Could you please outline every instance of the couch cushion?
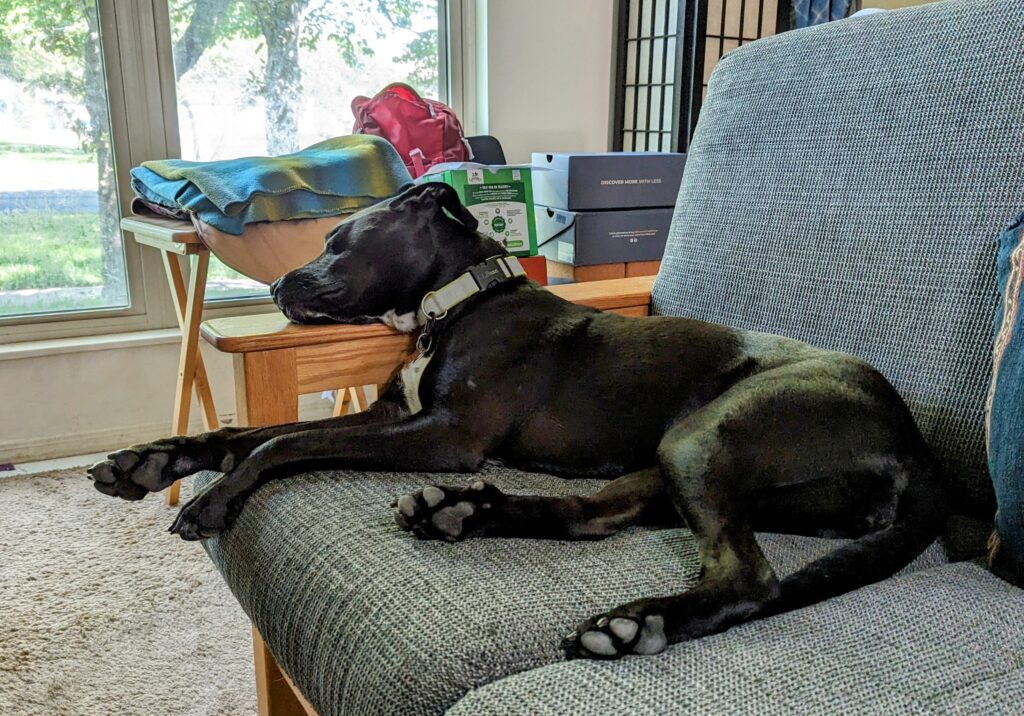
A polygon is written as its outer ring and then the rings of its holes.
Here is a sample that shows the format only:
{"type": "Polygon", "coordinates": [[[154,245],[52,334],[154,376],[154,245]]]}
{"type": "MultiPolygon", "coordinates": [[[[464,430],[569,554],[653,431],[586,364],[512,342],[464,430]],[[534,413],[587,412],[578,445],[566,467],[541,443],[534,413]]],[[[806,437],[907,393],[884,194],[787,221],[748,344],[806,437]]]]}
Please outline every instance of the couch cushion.
{"type": "Polygon", "coordinates": [[[972,563],[959,563],[894,578],[803,610],[736,627],[725,633],[672,647],[656,657],[629,657],[617,663],[574,661],[555,664],[502,680],[470,693],[448,712],[449,716],[616,716],[659,716],[663,714],[797,714],[801,716],[841,714],[976,714],[1017,716],[1024,698],[1024,592],[1002,581],[972,563]]]}
{"type": "Polygon", "coordinates": [[[1019,2],[1000,0],[953,0],[848,20],[759,40],[728,55],[716,68],[689,155],[661,272],[654,288],[654,311],[781,334],[861,356],[879,368],[904,395],[930,444],[968,496],[967,504],[992,517],[992,491],[985,465],[983,413],[991,361],[991,328],[995,305],[995,237],[1024,204],[1024,13],[1019,2]]]}
{"type": "MultiPolygon", "coordinates": [[[[581,619],[640,596],[683,591],[695,583],[698,565],[691,534],[681,529],[633,529],[604,541],[572,542],[507,539],[474,539],[458,544],[420,541],[395,527],[389,503],[402,494],[430,483],[460,483],[466,476],[338,472],[311,474],[265,485],[247,504],[238,521],[227,533],[204,543],[219,570],[284,667],[322,715],[441,714],[469,690],[506,676],[563,660],[559,642],[581,619]]],[[[510,492],[548,494],[588,494],[604,484],[594,480],[567,480],[491,467],[484,476],[510,492]]],[[[770,560],[783,575],[836,546],[833,541],[766,535],[760,539],[770,560]]],[[[917,566],[937,564],[943,558],[937,546],[918,559],[917,566]]]]}

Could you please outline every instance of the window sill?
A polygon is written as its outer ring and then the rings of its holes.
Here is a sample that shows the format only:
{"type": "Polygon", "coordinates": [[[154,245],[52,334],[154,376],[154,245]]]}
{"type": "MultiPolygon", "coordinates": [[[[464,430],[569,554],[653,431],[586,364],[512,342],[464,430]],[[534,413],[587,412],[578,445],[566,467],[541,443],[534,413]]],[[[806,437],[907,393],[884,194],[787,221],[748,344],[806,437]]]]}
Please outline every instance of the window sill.
{"type": "MultiPolygon", "coordinates": [[[[154,306],[151,314],[120,317],[80,316],[59,317],[55,320],[50,316],[35,316],[7,326],[0,319],[0,360],[4,359],[3,354],[11,350],[29,355],[40,346],[46,346],[45,352],[80,352],[84,350],[101,350],[108,346],[80,349],[76,347],[65,350],[63,346],[89,345],[93,340],[109,340],[114,336],[159,335],[168,331],[180,337],[168,295],[164,312],[160,306],[154,306]]],[[[270,298],[248,298],[205,302],[202,320],[276,312],[276,308],[270,298]]]]}
{"type": "Polygon", "coordinates": [[[163,329],[142,331],[45,340],[0,345],[0,361],[13,360],[126,348],[136,348],[155,345],[178,344],[181,340],[181,332],[177,329],[163,329]]]}

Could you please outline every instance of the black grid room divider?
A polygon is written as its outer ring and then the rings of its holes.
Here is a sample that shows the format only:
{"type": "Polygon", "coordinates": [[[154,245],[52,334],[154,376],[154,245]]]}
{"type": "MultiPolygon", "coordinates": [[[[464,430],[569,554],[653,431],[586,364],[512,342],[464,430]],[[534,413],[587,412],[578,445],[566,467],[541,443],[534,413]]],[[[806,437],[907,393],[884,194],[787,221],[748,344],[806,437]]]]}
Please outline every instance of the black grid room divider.
{"type": "Polygon", "coordinates": [[[773,34],[785,24],[779,18],[790,10],[787,0],[618,0],[615,29],[616,43],[616,91],[612,122],[612,148],[617,151],[686,151],[712,71],[724,54],[750,41],[773,34]]]}

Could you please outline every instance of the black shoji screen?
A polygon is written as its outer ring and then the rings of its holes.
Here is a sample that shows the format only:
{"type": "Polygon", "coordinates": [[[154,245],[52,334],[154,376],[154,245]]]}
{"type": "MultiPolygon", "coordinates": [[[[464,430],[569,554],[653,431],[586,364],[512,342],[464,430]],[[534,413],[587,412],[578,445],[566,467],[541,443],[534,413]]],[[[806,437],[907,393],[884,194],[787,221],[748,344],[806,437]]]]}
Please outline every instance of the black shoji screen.
{"type": "Polygon", "coordinates": [[[693,131],[712,70],[723,55],[745,43],[775,33],[782,13],[789,13],[787,0],[618,0],[616,16],[616,88],[612,127],[612,149],[619,151],[685,151],[693,131]]]}

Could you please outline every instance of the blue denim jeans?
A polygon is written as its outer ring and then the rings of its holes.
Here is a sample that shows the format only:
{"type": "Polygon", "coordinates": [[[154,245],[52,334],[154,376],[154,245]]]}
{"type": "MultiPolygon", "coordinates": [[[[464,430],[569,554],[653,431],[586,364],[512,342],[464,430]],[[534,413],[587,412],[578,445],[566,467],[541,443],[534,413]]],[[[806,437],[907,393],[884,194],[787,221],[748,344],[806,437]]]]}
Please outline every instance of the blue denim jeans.
{"type": "Polygon", "coordinates": [[[1001,299],[996,318],[992,393],[989,408],[989,467],[994,484],[998,507],[996,526],[1003,547],[999,565],[1002,571],[1008,571],[1018,584],[1024,584],[1024,213],[999,236],[998,279],[1001,299]]]}

